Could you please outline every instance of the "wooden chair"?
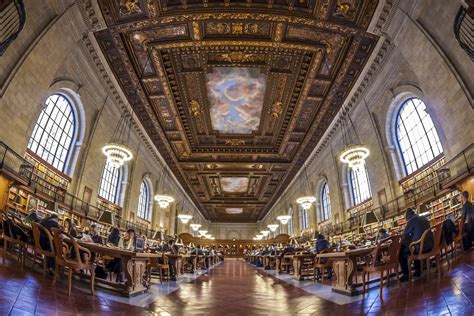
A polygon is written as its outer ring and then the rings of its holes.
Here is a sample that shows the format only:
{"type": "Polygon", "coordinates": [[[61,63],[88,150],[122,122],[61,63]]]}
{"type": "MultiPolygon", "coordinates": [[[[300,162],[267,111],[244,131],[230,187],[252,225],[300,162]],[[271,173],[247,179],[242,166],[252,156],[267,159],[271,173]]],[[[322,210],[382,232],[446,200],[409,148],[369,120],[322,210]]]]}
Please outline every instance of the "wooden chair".
{"type": "Polygon", "coordinates": [[[397,278],[398,285],[400,285],[399,270],[399,258],[401,243],[401,237],[397,235],[385,239],[381,242],[377,244],[376,248],[372,252],[370,261],[368,261],[366,266],[363,267],[363,272],[362,276],[363,280],[363,293],[366,293],[366,285],[369,280],[370,274],[372,272],[380,272],[380,300],[383,301],[383,290],[384,272],[386,272],[387,278],[387,288],[389,283],[392,271],[394,272],[397,278]]]}
{"type": "Polygon", "coordinates": [[[52,232],[55,252],[55,270],[53,282],[54,286],[59,276],[60,268],[65,267],[69,268],[68,279],[68,297],[71,293],[72,277],[74,270],[85,270],[91,272],[91,294],[94,295],[95,270],[96,266],[95,264],[90,264],[89,261],[92,256],[89,250],[79,245],[72,236],[56,228],[52,228],[52,232]],[[85,260],[82,259],[81,255],[81,251],[83,251],[85,255],[85,260]],[[67,247],[64,244],[70,245],[70,252],[67,247]],[[74,257],[70,255],[74,253],[74,257]]]}
{"type": "Polygon", "coordinates": [[[434,259],[436,263],[438,271],[438,274],[443,274],[441,267],[441,258],[442,238],[442,224],[437,224],[437,225],[425,231],[420,239],[417,241],[410,243],[409,248],[411,254],[408,258],[409,278],[412,279],[412,275],[411,264],[414,260],[420,260],[422,263],[426,261],[427,267],[428,277],[429,277],[431,262],[434,259]],[[425,241],[430,231],[432,231],[434,236],[434,244],[432,250],[426,253],[423,253],[426,246],[425,241]],[[416,247],[419,246],[419,252],[415,255],[416,247]]]}
{"type": "MultiPolygon", "coordinates": [[[[330,272],[332,268],[332,260],[329,258],[319,258],[317,255],[314,260],[314,280],[318,280],[320,275],[321,277],[321,281],[323,281],[325,272],[328,274],[328,279],[332,278],[331,277],[330,272]]],[[[334,250],[333,248],[329,248],[321,251],[320,254],[329,253],[333,252],[334,250]]]]}
{"type": "Polygon", "coordinates": [[[52,237],[50,232],[43,226],[40,224],[32,222],[32,229],[34,241],[33,254],[33,259],[32,270],[38,261],[36,261],[38,254],[42,260],[43,270],[43,277],[46,277],[47,264],[48,258],[54,258],[55,256],[53,237],[52,237]],[[47,237],[49,245],[49,250],[45,250],[41,247],[40,240],[41,232],[47,237]]]}
{"type": "Polygon", "coordinates": [[[169,263],[168,258],[163,254],[161,258],[163,261],[163,263],[160,263],[160,258],[151,258],[149,263],[147,264],[148,278],[148,282],[151,282],[151,279],[152,275],[151,270],[154,268],[159,270],[160,282],[161,283],[163,283],[163,279],[164,271],[166,272],[167,280],[168,282],[170,278],[170,274],[169,263]]]}
{"type": "Polygon", "coordinates": [[[458,233],[454,238],[451,253],[452,251],[452,257],[453,259],[455,255],[456,256],[457,251],[459,248],[459,254],[462,254],[463,252],[463,239],[464,227],[464,223],[462,219],[459,219],[456,223],[458,229],[458,233]]]}
{"type": "Polygon", "coordinates": [[[0,217],[4,224],[4,228],[3,233],[1,237],[4,241],[2,262],[5,263],[5,259],[7,255],[7,250],[9,247],[9,245],[15,246],[16,244],[18,247],[18,260],[24,269],[25,263],[26,255],[28,251],[28,243],[15,236],[13,232],[12,226],[16,223],[17,227],[21,229],[18,225],[22,221],[14,215],[9,215],[3,211],[0,217]]]}

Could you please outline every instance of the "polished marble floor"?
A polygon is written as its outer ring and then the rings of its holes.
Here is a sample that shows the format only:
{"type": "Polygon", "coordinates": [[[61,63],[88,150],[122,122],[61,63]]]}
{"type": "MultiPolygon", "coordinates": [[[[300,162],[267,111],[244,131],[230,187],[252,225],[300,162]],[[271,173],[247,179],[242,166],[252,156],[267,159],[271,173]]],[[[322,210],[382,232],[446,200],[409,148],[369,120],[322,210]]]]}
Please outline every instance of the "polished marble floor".
{"type": "Polygon", "coordinates": [[[429,281],[425,278],[384,291],[385,304],[380,302],[377,289],[369,292],[365,297],[348,301],[341,301],[323,298],[310,288],[319,285],[295,286],[289,280],[279,279],[250,265],[240,261],[227,261],[198,277],[181,283],[172,291],[157,297],[155,301],[143,307],[128,304],[111,299],[102,292],[93,297],[77,288],[69,298],[66,294],[66,287],[64,283],[60,283],[53,287],[50,278],[43,279],[41,274],[26,269],[23,273],[15,262],[9,261],[5,264],[0,264],[0,315],[130,315],[316,315],[474,315],[474,250],[457,261],[452,269],[445,268],[445,276],[438,279],[435,275],[429,281]]]}

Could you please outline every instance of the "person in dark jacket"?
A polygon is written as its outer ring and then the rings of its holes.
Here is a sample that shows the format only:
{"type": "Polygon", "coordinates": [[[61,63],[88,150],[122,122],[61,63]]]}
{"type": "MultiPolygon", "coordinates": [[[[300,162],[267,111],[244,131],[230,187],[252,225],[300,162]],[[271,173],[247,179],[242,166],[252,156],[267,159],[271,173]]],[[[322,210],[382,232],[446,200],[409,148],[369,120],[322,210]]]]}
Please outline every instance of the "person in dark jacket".
{"type": "Polygon", "coordinates": [[[71,220],[70,218],[66,218],[64,222],[64,231],[68,234],[72,236],[73,238],[77,238],[77,232],[73,225],[71,220]]]}
{"type": "MultiPolygon", "coordinates": [[[[399,258],[400,265],[403,275],[400,281],[408,281],[409,277],[408,258],[410,254],[409,244],[413,242],[418,241],[426,230],[430,228],[430,222],[423,216],[418,216],[412,209],[408,209],[405,214],[405,216],[407,223],[402,237],[402,241],[399,258]]],[[[424,245],[423,254],[431,251],[434,245],[434,237],[432,232],[430,231],[426,237],[424,245]]],[[[421,262],[417,260],[414,261],[415,271],[414,276],[421,276],[421,262]]],[[[420,251],[419,248],[414,250],[416,255],[420,251]]]]}
{"type": "Polygon", "coordinates": [[[321,251],[325,250],[330,248],[330,243],[325,239],[324,235],[320,234],[318,234],[317,237],[316,245],[316,249],[315,249],[317,254],[321,253],[321,251]]]}
{"type": "MultiPolygon", "coordinates": [[[[108,262],[106,266],[107,270],[113,273],[116,273],[116,282],[121,284],[124,280],[123,273],[123,259],[119,258],[114,258],[108,262]]],[[[107,239],[107,244],[113,246],[118,247],[121,239],[120,232],[118,228],[114,227],[111,230],[109,235],[107,239]]]]}
{"type": "Polygon", "coordinates": [[[474,240],[474,208],[473,204],[469,200],[469,191],[463,191],[461,196],[463,204],[462,209],[462,219],[464,223],[464,227],[463,240],[464,250],[468,250],[472,248],[472,243],[474,240]]]}
{"type": "MultiPolygon", "coordinates": [[[[46,218],[40,222],[41,225],[51,232],[52,228],[56,228],[58,229],[60,228],[58,223],[59,219],[57,214],[52,214],[52,215],[46,218]]],[[[40,233],[40,245],[43,250],[51,250],[48,236],[41,230],[40,233]]],[[[48,263],[47,265],[50,270],[54,268],[54,258],[48,257],[48,263]]]]}
{"type": "MultiPolygon", "coordinates": [[[[176,246],[175,241],[174,239],[170,239],[167,244],[163,247],[163,252],[165,252],[165,254],[176,255],[179,253],[179,249],[177,245],[176,246]]],[[[170,280],[172,281],[176,281],[176,257],[172,256],[168,257],[170,276],[170,280]]]]}

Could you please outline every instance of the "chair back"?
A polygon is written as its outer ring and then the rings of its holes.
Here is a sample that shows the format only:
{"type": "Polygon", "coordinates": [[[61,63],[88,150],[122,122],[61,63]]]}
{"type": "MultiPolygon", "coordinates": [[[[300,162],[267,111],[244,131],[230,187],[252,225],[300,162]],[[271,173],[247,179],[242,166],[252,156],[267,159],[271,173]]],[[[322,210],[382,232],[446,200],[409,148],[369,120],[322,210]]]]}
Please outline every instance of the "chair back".
{"type": "Polygon", "coordinates": [[[53,240],[53,238],[50,232],[42,225],[38,223],[32,222],[32,229],[35,247],[37,249],[41,249],[39,250],[45,251],[46,250],[42,248],[40,240],[41,240],[41,233],[43,233],[47,238],[49,243],[50,249],[46,251],[53,253],[52,254],[54,255],[55,251],[53,240]]]}
{"type": "Polygon", "coordinates": [[[384,243],[390,243],[388,248],[387,255],[382,257],[385,263],[390,264],[398,264],[399,260],[399,256],[401,247],[401,236],[399,235],[395,235],[385,239],[384,243]]]}
{"type": "Polygon", "coordinates": [[[443,230],[442,227],[442,223],[435,225],[432,229],[434,237],[434,244],[433,249],[431,253],[435,253],[439,252],[442,247],[443,242],[443,238],[442,234],[443,230]]]}
{"type": "Polygon", "coordinates": [[[57,228],[52,228],[51,230],[53,237],[54,247],[56,256],[56,260],[63,264],[65,262],[75,264],[78,266],[82,266],[84,264],[81,257],[78,244],[73,237],[57,228]],[[76,255],[72,257],[68,255],[73,253],[76,255]]]}

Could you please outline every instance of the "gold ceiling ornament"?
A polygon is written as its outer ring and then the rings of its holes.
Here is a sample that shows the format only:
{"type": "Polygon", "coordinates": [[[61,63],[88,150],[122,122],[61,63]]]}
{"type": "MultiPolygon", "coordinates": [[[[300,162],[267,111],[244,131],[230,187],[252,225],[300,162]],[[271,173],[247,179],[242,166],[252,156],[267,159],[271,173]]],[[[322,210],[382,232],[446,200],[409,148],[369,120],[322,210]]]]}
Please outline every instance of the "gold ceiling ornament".
{"type": "Polygon", "coordinates": [[[261,60],[265,59],[256,54],[251,53],[235,52],[231,52],[229,53],[224,53],[216,55],[215,58],[216,61],[225,62],[235,63],[248,62],[252,62],[261,60]]]}
{"type": "Polygon", "coordinates": [[[190,111],[194,117],[196,117],[200,116],[201,112],[201,107],[197,100],[191,100],[190,103],[189,107],[190,111]]]}
{"type": "Polygon", "coordinates": [[[245,140],[237,139],[226,139],[225,142],[226,145],[235,146],[241,146],[246,144],[245,140]]]}
{"type": "Polygon", "coordinates": [[[355,14],[355,0],[338,0],[336,6],[335,15],[342,16],[349,19],[353,19],[355,14]]]}
{"type": "Polygon", "coordinates": [[[274,102],[270,110],[269,109],[269,114],[271,114],[272,118],[276,120],[277,119],[279,118],[283,111],[283,104],[281,101],[277,101],[275,102],[274,102]]]}
{"type": "Polygon", "coordinates": [[[120,14],[123,15],[130,15],[136,13],[140,13],[141,11],[140,7],[139,6],[139,1],[137,0],[120,0],[120,14]]]}
{"type": "Polygon", "coordinates": [[[205,166],[209,169],[213,169],[217,168],[217,165],[215,164],[208,164],[205,166]]]}
{"type": "Polygon", "coordinates": [[[264,167],[264,165],[262,164],[256,164],[252,165],[252,168],[257,169],[263,169],[264,167]]]}

